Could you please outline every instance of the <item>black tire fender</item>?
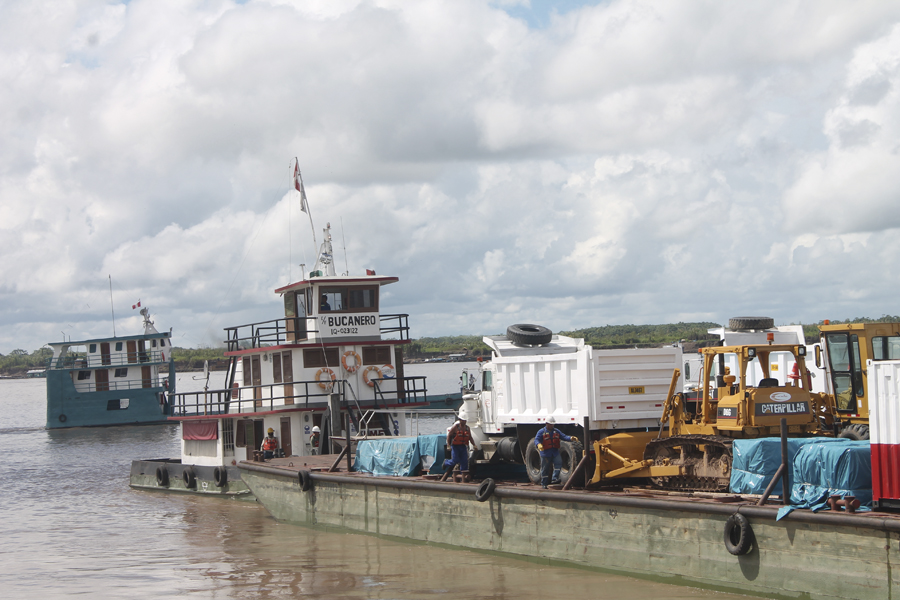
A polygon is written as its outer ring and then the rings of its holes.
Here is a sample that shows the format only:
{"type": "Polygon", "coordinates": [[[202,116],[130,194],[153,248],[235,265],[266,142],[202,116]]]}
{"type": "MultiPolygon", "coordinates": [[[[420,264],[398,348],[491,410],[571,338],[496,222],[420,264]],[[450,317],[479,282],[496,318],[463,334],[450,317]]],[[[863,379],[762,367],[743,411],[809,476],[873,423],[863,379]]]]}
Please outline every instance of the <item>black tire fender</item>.
{"type": "Polygon", "coordinates": [[[539,325],[529,324],[516,324],[507,327],[506,337],[515,344],[522,345],[541,345],[549,343],[552,339],[552,331],[545,327],[539,325]]]}
{"type": "Polygon", "coordinates": [[[214,477],[215,485],[220,488],[226,485],[228,480],[227,469],[222,466],[217,466],[214,470],[214,477]]]}
{"type": "Polygon", "coordinates": [[[184,484],[185,488],[191,489],[196,486],[196,476],[193,468],[189,466],[185,468],[182,472],[182,480],[184,484]]]}
{"type": "Polygon", "coordinates": [[[158,486],[163,487],[168,487],[169,483],[169,476],[168,471],[166,467],[161,465],[156,468],[156,481],[158,486]]]}
{"type": "Polygon", "coordinates": [[[61,423],[65,423],[67,420],[67,416],[64,414],[60,414],[58,418],[59,422],[61,423]]]}
{"type": "Polygon", "coordinates": [[[491,478],[487,478],[480,484],[475,493],[476,501],[483,502],[489,499],[493,493],[496,487],[495,481],[491,478]]]}
{"type": "Polygon", "coordinates": [[[310,471],[306,470],[300,470],[298,473],[298,480],[300,485],[301,491],[305,492],[310,490],[312,486],[312,482],[311,475],[310,471]]]}
{"type": "Polygon", "coordinates": [[[743,514],[735,513],[730,516],[726,522],[724,533],[724,540],[725,546],[729,553],[733,555],[743,555],[748,553],[751,549],[753,536],[751,527],[747,518],[743,514]]]}

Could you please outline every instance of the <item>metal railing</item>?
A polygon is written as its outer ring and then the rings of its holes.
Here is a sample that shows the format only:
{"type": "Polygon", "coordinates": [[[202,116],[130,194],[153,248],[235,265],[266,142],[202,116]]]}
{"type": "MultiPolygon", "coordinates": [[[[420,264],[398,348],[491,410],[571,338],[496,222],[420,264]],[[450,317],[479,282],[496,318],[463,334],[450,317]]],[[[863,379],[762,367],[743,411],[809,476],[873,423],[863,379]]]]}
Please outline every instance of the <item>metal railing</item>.
{"type": "MultiPolygon", "coordinates": [[[[331,394],[340,394],[342,404],[346,407],[351,407],[347,392],[351,384],[347,381],[342,379],[334,381],[330,389],[323,389],[318,381],[301,381],[237,387],[230,389],[224,389],[170,394],[169,399],[174,416],[210,416],[240,413],[266,412],[301,407],[305,408],[326,406],[331,394]],[[293,393],[285,394],[285,387],[292,388],[293,393]],[[240,397],[248,395],[249,389],[255,398],[240,397]],[[239,397],[233,397],[235,391],[239,397]]],[[[375,402],[402,404],[425,402],[425,377],[405,377],[402,393],[395,391],[383,391],[375,402]]],[[[359,410],[364,410],[360,404],[373,402],[372,398],[353,402],[359,410]]]]}
{"type": "Polygon", "coordinates": [[[79,354],[69,354],[47,359],[47,368],[53,370],[69,370],[137,366],[148,365],[154,363],[166,364],[162,357],[163,350],[146,350],[131,352],[118,352],[114,354],[91,354],[87,355],[79,354]]]}
{"type": "MultiPolygon", "coordinates": [[[[315,328],[316,322],[315,317],[297,317],[295,318],[283,318],[225,328],[227,338],[225,342],[228,351],[280,345],[296,341],[307,340],[313,334],[318,334],[319,330],[315,328]],[[288,327],[289,323],[293,323],[293,327],[288,327]]],[[[389,336],[393,334],[399,334],[399,340],[408,341],[409,337],[408,314],[379,315],[381,336],[389,336]]]]}
{"type": "Polygon", "coordinates": [[[155,377],[148,380],[150,385],[144,385],[144,380],[110,381],[107,383],[98,383],[86,380],[78,381],[74,381],[76,392],[92,392],[115,391],[158,388],[164,387],[159,377],[155,377]]]}

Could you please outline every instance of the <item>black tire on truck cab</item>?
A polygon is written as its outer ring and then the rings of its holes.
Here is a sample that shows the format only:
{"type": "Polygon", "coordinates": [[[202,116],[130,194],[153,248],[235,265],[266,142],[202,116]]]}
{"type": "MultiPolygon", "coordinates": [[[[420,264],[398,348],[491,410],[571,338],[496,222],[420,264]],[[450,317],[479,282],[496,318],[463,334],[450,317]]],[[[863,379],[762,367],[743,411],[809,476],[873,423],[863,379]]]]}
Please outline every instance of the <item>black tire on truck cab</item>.
{"type": "Polygon", "coordinates": [[[738,331],[741,330],[760,330],[769,329],[774,327],[774,319],[769,317],[737,317],[729,319],[729,329],[738,331]]]}

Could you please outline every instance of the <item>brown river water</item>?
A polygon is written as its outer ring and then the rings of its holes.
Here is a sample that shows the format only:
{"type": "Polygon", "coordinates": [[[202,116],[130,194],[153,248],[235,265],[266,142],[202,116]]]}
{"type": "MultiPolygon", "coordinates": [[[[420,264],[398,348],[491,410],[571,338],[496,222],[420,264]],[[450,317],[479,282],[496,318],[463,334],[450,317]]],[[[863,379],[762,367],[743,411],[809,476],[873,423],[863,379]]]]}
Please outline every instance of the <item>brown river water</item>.
{"type": "MultiPolygon", "coordinates": [[[[502,556],[277,523],[260,504],[133,490],[127,485],[131,460],[178,456],[180,451],[177,426],[116,427],[49,431],[45,429],[45,380],[0,380],[0,597],[39,599],[78,597],[123,598],[354,598],[409,599],[440,597],[473,599],[574,598],[733,599],[739,596],[573,568],[553,567],[502,556]]],[[[447,365],[428,365],[435,377],[446,379],[452,392],[460,368],[447,365]]],[[[203,389],[189,374],[179,374],[178,390],[203,389]]]]}

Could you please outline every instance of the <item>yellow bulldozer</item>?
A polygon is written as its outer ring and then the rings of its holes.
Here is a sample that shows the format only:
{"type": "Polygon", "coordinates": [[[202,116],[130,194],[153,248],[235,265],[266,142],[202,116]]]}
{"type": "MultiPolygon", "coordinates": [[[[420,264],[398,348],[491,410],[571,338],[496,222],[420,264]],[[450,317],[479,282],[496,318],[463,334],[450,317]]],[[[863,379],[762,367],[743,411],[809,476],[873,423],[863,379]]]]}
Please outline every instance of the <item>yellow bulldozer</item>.
{"type": "Polygon", "coordinates": [[[833,436],[836,414],[833,396],[823,393],[812,393],[806,362],[806,347],[802,345],[764,344],[702,348],[703,365],[700,380],[700,392],[696,399],[688,399],[681,393],[673,393],[681,372],[674,370],[658,431],[620,433],[594,441],[595,467],[591,485],[602,485],[626,478],[649,478],[656,486],[666,489],[700,491],[726,491],[730,481],[733,440],[780,435],[782,417],[787,421],[788,435],[796,437],[833,436]],[[773,376],[773,364],[795,364],[783,382],[773,376]]]}

